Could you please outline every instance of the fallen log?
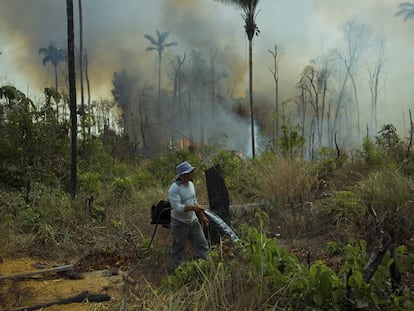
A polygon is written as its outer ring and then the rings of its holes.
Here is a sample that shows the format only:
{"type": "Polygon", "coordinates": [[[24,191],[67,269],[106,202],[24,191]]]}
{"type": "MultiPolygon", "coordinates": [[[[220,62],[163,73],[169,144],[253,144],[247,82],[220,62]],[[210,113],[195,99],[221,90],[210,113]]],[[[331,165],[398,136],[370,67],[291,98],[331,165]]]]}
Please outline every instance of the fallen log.
{"type": "Polygon", "coordinates": [[[37,305],[29,307],[25,307],[16,309],[13,311],[31,311],[49,307],[50,306],[55,305],[59,305],[75,303],[82,303],[87,301],[90,302],[100,302],[109,301],[111,297],[106,294],[91,294],[87,292],[83,292],[73,297],[72,297],[59,300],[47,303],[37,305]]]}
{"type": "Polygon", "coordinates": [[[60,266],[41,270],[28,272],[24,273],[8,275],[6,276],[0,276],[0,281],[8,279],[16,280],[17,279],[22,279],[32,277],[36,275],[48,274],[53,273],[62,272],[73,271],[74,267],[73,265],[63,265],[65,266],[60,266]]]}

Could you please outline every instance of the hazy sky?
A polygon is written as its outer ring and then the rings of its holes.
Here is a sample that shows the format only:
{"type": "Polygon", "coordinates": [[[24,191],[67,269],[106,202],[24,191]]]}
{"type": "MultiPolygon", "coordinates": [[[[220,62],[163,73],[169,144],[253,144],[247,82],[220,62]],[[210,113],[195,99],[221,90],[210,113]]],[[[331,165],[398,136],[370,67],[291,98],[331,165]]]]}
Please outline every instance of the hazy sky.
{"type": "MultiPolygon", "coordinates": [[[[371,27],[375,34],[385,36],[387,52],[379,104],[382,112],[380,122],[394,123],[401,127],[401,116],[413,107],[414,67],[414,19],[404,22],[402,17],[394,17],[402,0],[260,0],[257,23],[261,33],[253,40],[254,88],[256,97],[271,96],[274,92],[274,80],[269,70],[273,61],[268,51],[277,43],[280,48],[280,86],[282,100],[291,97],[301,72],[310,60],[333,48],[343,48],[344,43],[341,28],[348,19],[357,18],[371,27]]],[[[144,34],[155,35],[155,30],[170,31],[169,41],[177,42],[178,46],[170,49],[169,53],[187,54],[192,50],[216,47],[223,56],[223,61],[230,70],[230,75],[237,92],[244,94],[248,87],[248,44],[245,34],[240,9],[210,0],[83,0],[84,32],[84,44],[89,56],[89,72],[93,93],[101,98],[110,97],[111,81],[113,72],[125,69],[145,72],[150,83],[156,84],[156,53],[144,51],[150,45],[144,34]]],[[[41,62],[42,58],[38,53],[39,48],[47,46],[50,40],[56,41],[60,47],[66,48],[66,0],[0,0],[0,65],[0,84],[12,83],[25,92],[36,94],[47,83],[54,83],[51,65],[44,67],[41,62]]],[[[366,68],[362,66],[358,83],[362,91],[368,89],[366,68]]],[[[74,0],[76,16],[78,1],[74,0]]]]}

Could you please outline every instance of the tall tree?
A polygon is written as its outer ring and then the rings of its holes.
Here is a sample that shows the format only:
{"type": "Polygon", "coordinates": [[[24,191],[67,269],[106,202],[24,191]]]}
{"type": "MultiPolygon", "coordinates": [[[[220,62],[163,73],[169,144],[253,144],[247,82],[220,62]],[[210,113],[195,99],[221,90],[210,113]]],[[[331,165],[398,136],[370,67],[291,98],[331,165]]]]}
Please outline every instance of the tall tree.
{"type": "Polygon", "coordinates": [[[368,65],[368,71],[369,77],[368,81],[369,85],[371,104],[371,117],[370,126],[371,134],[374,135],[377,133],[377,128],[378,124],[377,115],[378,97],[380,92],[380,78],[382,74],[385,60],[386,47],[385,46],[385,39],[380,39],[376,58],[375,62],[372,66],[368,65]]]}
{"type": "Polygon", "coordinates": [[[43,65],[47,66],[47,63],[51,63],[54,69],[55,81],[55,86],[56,92],[58,89],[58,80],[57,67],[59,63],[67,60],[67,53],[64,49],[58,48],[56,42],[52,41],[51,40],[47,48],[40,48],[38,52],[45,55],[42,61],[43,65]]]}
{"type": "MultiPolygon", "coordinates": [[[[364,24],[357,18],[352,19],[347,21],[342,29],[345,40],[345,49],[336,51],[338,58],[343,64],[345,68],[345,72],[338,90],[338,94],[335,103],[333,126],[330,138],[333,139],[335,135],[333,134],[340,130],[341,125],[347,126],[349,130],[353,126],[350,122],[353,118],[351,114],[355,112],[357,113],[357,122],[358,138],[360,138],[360,122],[357,89],[358,84],[355,80],[358,71],[361,58],[364,53],[371,43],[372,36],[372,32],[371,28],[364,24]],[[355,110],[351,109],[352,101],[347,101],[350,95],[348,94],[353,93],[354,101],[356,108],[355,110]],[[344,114],[346,120],[345,124],[340,124],[344,114]]],[[[335,143],[331,140],[329,143],[330,147],[335,143]]],[[[341,136],[342,133],[337,133],[341,136]]]]}
{"type": "Polygon", "coordinates": [[[299,86],[306,101],[304,104],[308,104],[311,108],[313,113],[310,132],[312,136],[310,140],[312,143],[310,146],[311,152],[310,154],[313,159],[315,149],[314,142],[314,135],[316,130],[318,141],[317,149],[321,148],[323,141],[323,137],[324,127],[323,129],[325,115],[328,86],[328,80],[330,75],[329,64],[329,60],[326,59],[319,61],[312,61],[310,65],[307,65],[301,74],[299,84],[299,86]]]}
{"type": "Polygon", "coordinates": [[[273,68],[270,68],[270,72],[271,72],[274,79],[275,85],[275,114],[274,118],[275,118],[273,134],[273,147],[275,150],[276,146],[276,142],[279,136],[279,82],[279,74],[278,53],[278,47],[276,43],[275,42],[274,49],[275,50],[270,50],[269,48],[268,52],[272,55],[274,61],[273,68]]]}
{"type": "MultiPolygon", "coordinates": [[[[167,43],[166,40],[169,34],[169,32],[161,32],[157,30],[156,31],[157,37],[156,39],[150,35],[144,35],[144,37],[148,39],[151,43],[153,45],[149,47],[145,50],[148,51],[153,51],[151,50],[157,51],[158,55],[158,96],[157,115],[160,115],[161,109],[161,77],[162,55],[165,48],[177,45],[177,43],[175,42],[171,42],[167,43]]],[[[161,136],[160,131],[161,127],[159,125],[158,128],[158,136],[161,136]]],[[[160,139],[160,137],[157,138],[160,139]]]]}
{"type": "MultiPolygon", "coordinates": [[[[173,85],[173,97],[172,101],[173,105],[171,115],[170,113],[171,118],[170,123],[175,125],[178,116],[177,111],[182,108],[183,97],[185,77],[186,73],[185,71],[186,53],[182,57],[177,55],[170,61],[169,66],[170,70],[169,71],[169,76],[171,81],[173,85]]],[[[171,133],[170,142],[170,146],[175,147],[177,142],[176,140],[177,136],[176,129],[175,127],[171,133]]]]}
{"type": "Polygon", "coordinates": [[[221,2],[235,5],[243,10],[243,18],[245,23],[244,27],[246,32],[249,43],[249,88],[250,110],[251,123],[252,155],[253,159],[255,156],[255,142],[254,119],[253,91],[253,71],[252,60],[253,62],[252,53],[252,43],[254,35],[258,35],[260,31],[257,26],[255,21],[257,14],[257,7],[260,0],[214,0],[221,2]]]}
{"type": "Polygon", "coordinates": [[[76,92],[75,62],[74,49],[74,30],[73,7],[73,0],[66,0],[67,8],[67,26],[68,58],[69,89],[70,110],[71,126],[71,183],[70,181],[71,189],[71,193],[73,199],[76,196],[77,188],[77,115],[76,92]]]}
{"type": "Polygon", "coordinates": [[[84,61],[83,54],[83,21],[82,4],[82,0],[78,0],[79,20],[79,49],[80,53],[79,60],[79,64],[80,86],[80,92],[81,98],[80,111],[82,130],[82,153],[84,157],[85,155],[85,141],[86,137],[85,120],[85,113],[84,96],[83,73],[83,59],[84,61]]]}
{"type": "Polygon", "coordinates": [[[158,100],[160,101],[161,79],[161,75],[162,55],[165,48],[177,45],[177,43],[175,42],[166,43],[165,41],[169,34],[169,32],[161,32],[157,30],[156,29],[157,38],[158,39],[156,39],[150,35],[144,35],[144,37],[148,39],[151,43],[153,45],[149,47],[145,50],[147,51],[151,51],[153,50],[157,51],[158,55],[158,100]]]}
{"type": "Polygon", "coordinates": [[[400,10],[396,13],[395,12],[395,16],[399,16],[404,15],[404,21],[408,20],[409,18],[413,18],[414,16],[414,2],[402,2],[404,3],[400,3],[399,6],[400,10]]]}

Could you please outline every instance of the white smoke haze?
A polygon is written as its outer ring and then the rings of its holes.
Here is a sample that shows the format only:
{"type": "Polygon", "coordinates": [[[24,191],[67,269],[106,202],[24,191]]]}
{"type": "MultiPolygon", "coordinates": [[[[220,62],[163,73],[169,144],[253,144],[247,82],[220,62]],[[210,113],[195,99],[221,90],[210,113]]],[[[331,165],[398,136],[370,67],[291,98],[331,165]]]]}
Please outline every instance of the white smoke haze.
{"type": "MultiPolygon", "coordinates": [[[[296,86],[302,71],[309,63],[331,49],[343,49],[345,44],[341,28],[349,20],[355,17],[372,28],[375,35],[383,35],[386,40],[386,55],[378,103],[378,124],[393,123],[402,137],[408,135],[407,123],[408,110],[413,108],[412,91],[414,80],[414,39],[412,35],[414,19],[404,22],[402,17],[394,17],[401,1],[379,0],[293,0],[261,0],[256,19],[261,34],[253,39],[253,82],[255,106],[269,115],[273,113],[274,97],[274,81],[269,69],[274,65],[269,50],[274,48],[275,42],[279,47],[279,78],[280,102],[285,101],[298,94],[296,86]]],[[[84,46],[88,53],[91,88],[95,99],[111,98],[113,72],[126,71],[140,75],[140,83],[157,87],[157,54],[153,51],[144,51],[150,45],[144,34],[155,36],[155,31],[170,31],[167,42],[177,42],[177,46],[166,49],[163,58],[162,88],[171,90],[171,83],[167,75],[167,60],[174,55],[189,55],[192,50],[200,50],[207,57],[209,49],[217,48],[222,64],[228,75],[222,90],[237,97],[245,97],[248,91],[248,44],[245,34],[240,9],[211,0],[83,0],[84,46]]],[[[45,84],[53,84],[53,72],[50,64],[43,66],[38,51],[40,47],[46,47],[51,40],[56,41],[59,47],[66,48],[66,2],[47,0],[0,0],[0,70],[0,83],[13,83],[23,91],[30,89],[31,95],[38,96],[45,84]]],[[[249,140],[242,127],[249,127],[248,122],[242,122],[226,107],[219,115],[207,122],[211,135],[216,136],[223,133],[235,140],[229,148],[236,149],[249,140]]],[[[358,80],[362,127],[368,124],[370,111],[369,102],[367,64],[363,61],[358,68],[358,80]]],[[[76,18],[78,1],[74,1],[76,18]]],[[[77,29],[75,29],[75,40],[79,39],[77,29]]],[[[74,27],[79,28],[77,19],[74,27]]]]}

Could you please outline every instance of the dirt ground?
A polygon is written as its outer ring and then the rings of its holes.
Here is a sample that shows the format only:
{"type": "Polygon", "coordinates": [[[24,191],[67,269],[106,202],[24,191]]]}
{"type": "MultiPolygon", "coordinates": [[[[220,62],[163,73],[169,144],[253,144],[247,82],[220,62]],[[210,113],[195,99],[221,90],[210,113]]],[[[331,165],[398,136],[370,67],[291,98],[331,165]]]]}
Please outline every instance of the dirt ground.
{"type": "MultiPolygon", "coordinates": [[[[29,277],[8,279],[6,277],[22,275],[32,272],[39,272],[56,267],[67,265],[67,263],[40,262],[30,258],[3,258],[3,262],[0,265],[0,275],[6,279],[1,280],[0,291],[0,305],[3,310],[19,310],[40,305],[48,304],[80,294],[87,292],[91,294],[107,294],[112,300],[120,300],[122,297],[122,273],[113,273],[108,269],[83,272],[54,272],[35,274],[29,277]]],[[[48,306],[48,310],[91,310],[91,303],[71,303],[73,304],[55,305],[48,306]]],[[[105,301],[99,305],[105,305],[105,301]]]]}
{"type": "Polygon", "coordinates": [[[153,249],[158,252],[157,255],[139,257],[135,254],[124,252],[111,252],[93,249],[85,255],[79,258],[79,254],[73,254],[73,258],[69,258],[63,262],[50,259],[40,259],[34,256],[18,257],[0,257],[0,310],[14,311],[19,310],[38,310],[42,308],[49,310],[73,310],[77,311],[90,310],[118,310],[131,291],[149,283],[155,287],[159,286],[162,280],[167,274],[167,262],[164,254],[168,251],[169,231],[165,229],[159,231],[153,242],[153,249]],[[87,297],[110,298],[108,301],[94,302],[87,301],[87,297]],[[77,298],[77,303],[66,303],[68,298],[77,298]],[[61,266],[69,271],[57,271],[61,266]],[[154,258],[158,258],[160,262],[154,262],[154,258]],[[86,297],[79,302],[80,297],[86,297]]]}

